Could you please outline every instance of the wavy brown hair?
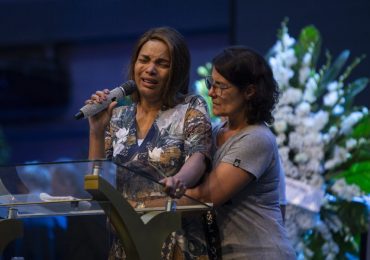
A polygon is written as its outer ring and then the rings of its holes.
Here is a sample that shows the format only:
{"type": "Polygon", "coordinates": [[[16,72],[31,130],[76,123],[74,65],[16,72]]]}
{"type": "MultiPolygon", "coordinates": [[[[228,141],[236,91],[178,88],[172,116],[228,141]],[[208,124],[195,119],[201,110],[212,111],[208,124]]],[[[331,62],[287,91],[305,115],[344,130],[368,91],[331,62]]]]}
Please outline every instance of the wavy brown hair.
{"type": "MultiPolygon", "coordinates": [[[[134,69],[140,50],[145,43],[151,40],[157,40],[162,42],[167,45],[170,55],[170,68],[169,77],[162,92],[163,105],[166,107],[173,107],[182,101],[184,97],[188,92],[190,65],[190,53],[184,38],[178,31],[170,27],[159,27],[157,28],[153,28],[144,33],[137,42],[134,48],[129,65],[128,74],[129,79],[135,80],[134,69]]],[[[139,93],[136,91],[132,96],[132,101],[137,102],[140,100],[139,93]]]]}
{"type": "Polygon", "coordinates": [[[272,111],[278,101],[279,95],[279,90],[278,85],[273,76],[272,69],[263,57],[259,53],[252,49],[244,46],[232,46],[224,49],[217,55],[216,55],[212,61],[214,69],[231,83],[241,90],[243,90],[254,85],[254,93],[245,104],[246,118],[249,124],[264,122],[271,124],[274,120],[272,115],[272,111]]]}

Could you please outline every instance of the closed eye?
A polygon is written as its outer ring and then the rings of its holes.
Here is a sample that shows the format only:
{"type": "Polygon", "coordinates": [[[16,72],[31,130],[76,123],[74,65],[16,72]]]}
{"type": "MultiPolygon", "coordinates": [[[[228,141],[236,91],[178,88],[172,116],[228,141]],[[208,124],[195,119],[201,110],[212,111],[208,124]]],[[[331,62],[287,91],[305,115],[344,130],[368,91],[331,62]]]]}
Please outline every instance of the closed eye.
{"type": "Polygon", "coordinates": [[[170,66],[170,62],[168,60],[162,59],[158,59],[156,62],[156,64],[164,68],[169,68],[170,66]]]}

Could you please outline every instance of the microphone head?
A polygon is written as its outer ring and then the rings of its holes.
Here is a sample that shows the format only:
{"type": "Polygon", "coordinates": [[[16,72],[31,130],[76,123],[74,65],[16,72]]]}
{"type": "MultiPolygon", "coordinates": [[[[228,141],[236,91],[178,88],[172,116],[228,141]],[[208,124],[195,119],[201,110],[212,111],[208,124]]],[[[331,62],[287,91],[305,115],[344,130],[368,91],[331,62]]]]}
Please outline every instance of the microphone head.
{"type": "Polygon", "coordinates": [[[136,84],[134,80],[130,80],[126,82],[119,86],[119,88],[123,91],[123,95],[126,96],[131,95],[137,88],[136,84]]]}

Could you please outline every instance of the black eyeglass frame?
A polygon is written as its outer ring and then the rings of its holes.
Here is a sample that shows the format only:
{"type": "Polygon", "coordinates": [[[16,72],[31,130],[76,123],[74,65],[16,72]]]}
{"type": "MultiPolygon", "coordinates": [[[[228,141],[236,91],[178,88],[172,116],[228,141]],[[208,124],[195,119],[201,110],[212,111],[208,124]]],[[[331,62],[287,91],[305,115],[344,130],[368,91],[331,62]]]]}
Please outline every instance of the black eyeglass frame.
{"type": "Polygon", "coordinates": [[[231,88],[232,86],[228,84],[221,83],[217,83],[213,80],[212,76],[208,75],[210,76],[206,76],[204,80],[205,80],[205,84],[208,90],[209,90],[213,87],[215,91],[216,95],[221,96],[222,96],[222,92],[223,90],[231,88]]]}

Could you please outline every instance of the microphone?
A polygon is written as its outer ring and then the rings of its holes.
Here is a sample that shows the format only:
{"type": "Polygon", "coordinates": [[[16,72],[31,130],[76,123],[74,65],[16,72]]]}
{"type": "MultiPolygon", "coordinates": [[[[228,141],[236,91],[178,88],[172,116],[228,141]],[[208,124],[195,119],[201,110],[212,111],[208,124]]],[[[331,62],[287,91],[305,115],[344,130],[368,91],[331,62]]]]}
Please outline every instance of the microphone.
{"type": "Polygon", "coordinates": [[[110,91],[109,95],[108,95],[106,100],[101,103],[93,104],[88,104],[82,107],[78,113],[74,115],[75,119],[78,119],[87,118],[94,115],[107,108],[111,102],[116,101],[122,100],[125,96],[131,95],[136,89],[137,87],[134,80],[129,80],[118,87],[110,91]]]}

